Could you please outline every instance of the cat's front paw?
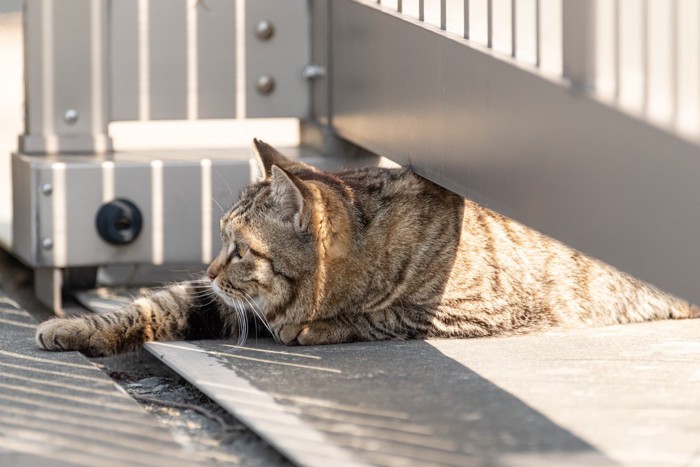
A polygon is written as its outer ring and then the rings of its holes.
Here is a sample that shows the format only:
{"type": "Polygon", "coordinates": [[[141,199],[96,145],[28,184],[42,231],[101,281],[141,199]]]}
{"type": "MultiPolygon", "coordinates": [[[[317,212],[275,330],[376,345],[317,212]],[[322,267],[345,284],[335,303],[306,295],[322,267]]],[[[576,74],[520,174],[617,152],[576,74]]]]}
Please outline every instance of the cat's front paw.
{"type": "Polygon", "coordinates": [[[289,346],[300,345],[304,346],[313,345],[333,344],[337,343],[348,342],[354,340],[349,329],[337,322],[329,320],[322,320],[301,324],[285,324],[281,329],[279,333],[280,341],[285,345],[289,346]]]}
{"type": "Polygon", "coordinates": [[[38,346],[46,350],[55,351],[65,351],[74,350],[81,351],[91,354],[98,354],[103,353],[96,349],[91,349],[91,339],[95,331],[91,326],[83,320],[79,319],[52,319],[39,325],[36,334],[35,339],[38,346]]]}
{"type": "Polygon", "coordinates": [[[307,326],[299,324],[289,323],[283,325],[280,329],[278,333],[279,341],[283,344],[287,346],[293,346],[300,345],[297,339],[297,337],[304,328],[307,326]]]}

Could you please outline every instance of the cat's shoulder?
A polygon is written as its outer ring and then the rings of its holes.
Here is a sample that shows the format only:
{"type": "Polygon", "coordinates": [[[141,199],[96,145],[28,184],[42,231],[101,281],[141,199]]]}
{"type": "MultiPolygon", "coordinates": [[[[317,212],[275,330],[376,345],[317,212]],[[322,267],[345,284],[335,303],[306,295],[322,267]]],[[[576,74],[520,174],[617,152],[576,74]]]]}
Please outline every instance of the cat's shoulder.
{"type": "Polygon", "coordinates": [[[372,195],[383,193],[409,193],[418,190],[423,190],[433,184],[427,180],[421,177],[408,168],[366,167],[342,171],[335,174],[342,181],[352,187],[355,192],[365,193],[372,195]]]}

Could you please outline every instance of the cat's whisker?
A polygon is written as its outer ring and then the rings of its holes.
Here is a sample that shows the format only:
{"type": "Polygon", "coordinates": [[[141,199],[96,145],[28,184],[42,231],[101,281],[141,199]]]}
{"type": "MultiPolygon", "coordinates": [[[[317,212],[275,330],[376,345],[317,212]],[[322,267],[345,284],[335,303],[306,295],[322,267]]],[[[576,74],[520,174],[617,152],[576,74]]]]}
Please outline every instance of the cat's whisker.
{"type": "Polygon", "coordinates": [[[211,200],[217,205],[220,210],[222,215],[226,212],[226,211],[217,200],[213,197],[211,197],[211,200]]]}
{"type": "Polygon", "coordinates": [[[237,342],[238,347],[244,345],[248,335],[248,319],[246,311],[242,303],[238,301],[234,301],[239,323],[239,336],[237,342]]]}
{"type": "Polygon", "coordinates": [[[246,301],[251,308],[251,310],[258,318],[270,333],[275,341],[279,344],[282,344],[273,331],[271,327],[265,318],[263,313],[259,306],[256,304],[250,295],[243,291],[242,292],[246,301]]]}
{"type": "MultiPolygon", "coordinates": [[[[216,171],[215,170],[216,175],[220,177],[227,187],[229,191],[229,193],[231,197],[231,203],[232,205],[236,197],[228,181],[220,172],[216,171]]],[[[224,212],[226,212],[225,209],[224,212]]]]}
{"type": "Polygon", "coordinates": [[[204,289],[200,290],[191,290],[189,293],[190,296],[196,297],[211,296],[215,296],[216,294],[213,290],[209,289],[204,289]]]}
{"type": "Polygon", "coordinates": [[[206,291],[201,291],[203,292],[195,293],[190,293],[190,297],[197,298],[215,297],[217,295],[213,293],[206,291]]]}

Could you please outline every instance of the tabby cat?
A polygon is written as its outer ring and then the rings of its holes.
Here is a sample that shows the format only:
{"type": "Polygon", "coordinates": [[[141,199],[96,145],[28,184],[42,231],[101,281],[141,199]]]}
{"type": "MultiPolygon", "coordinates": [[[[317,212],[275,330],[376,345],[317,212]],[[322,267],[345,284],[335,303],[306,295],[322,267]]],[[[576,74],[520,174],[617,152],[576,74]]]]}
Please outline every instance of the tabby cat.
{"type": "Polygon", "coordinates": [[[132,351],[149,341],[232,337],[244,342],[251,318],[262,322],[278,341],[286,345],[311,345],[373,340],[510,335],[561,327],[598,326],[658,319],[700,317],[700,310],[513,221],[463,198],[405,169],[367,168],[328,173],[289,159],[262,141],[253,141],[264,179],[245,188],[236,204],[221,218],[222,249],[201,280],[179,283],[140,298],[123,309],[111,313],[50,320],[38,326],[36,342],[46,350],[79,350],[92,357],[132,351]]]}

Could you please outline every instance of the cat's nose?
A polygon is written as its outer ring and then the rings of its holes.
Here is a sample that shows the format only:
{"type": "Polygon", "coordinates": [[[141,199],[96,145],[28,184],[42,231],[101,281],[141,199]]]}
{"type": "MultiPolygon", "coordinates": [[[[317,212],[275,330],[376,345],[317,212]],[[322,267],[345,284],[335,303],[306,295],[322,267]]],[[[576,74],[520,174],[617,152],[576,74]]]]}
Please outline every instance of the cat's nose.
{"type": "Polygon", "coordinates": [[[219,272],[220,272],[218,266],[213,263],[208,267],[207,271],[207,275],[209,279],[213,281],[218,276],[219,272]]]}

